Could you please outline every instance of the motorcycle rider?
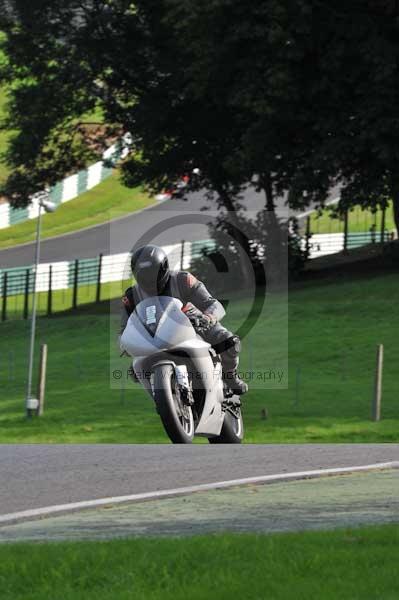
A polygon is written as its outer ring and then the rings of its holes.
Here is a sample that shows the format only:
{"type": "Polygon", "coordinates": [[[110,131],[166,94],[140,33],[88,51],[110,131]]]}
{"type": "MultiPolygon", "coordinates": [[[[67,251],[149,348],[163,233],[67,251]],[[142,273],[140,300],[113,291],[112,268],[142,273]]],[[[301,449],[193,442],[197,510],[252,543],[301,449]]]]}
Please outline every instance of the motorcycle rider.
{"type": "Polygon", "coordinates": [[[170,271],[168,257],[162,248],[152,245],[147,245],[139,248],[134,251],[131,258],[131,269],[137,283],[127,289],[122,299],[123,305],[122,311],[121,332],[125,328],[129,317],[139,302],[148,296],[168,296],[180,299],[183,304],[183,310],[192,323],[197,333],[214,348],[221,358],[223,377],[229,389],[239,396],[248,391],[248,385],[238,376],[239,353],[241,348],[240,339],[221,325],[218,321],[224,314],[224,310],[219,301],[213,298],[203,283],[190,273],[185,271],[170,271]]]}

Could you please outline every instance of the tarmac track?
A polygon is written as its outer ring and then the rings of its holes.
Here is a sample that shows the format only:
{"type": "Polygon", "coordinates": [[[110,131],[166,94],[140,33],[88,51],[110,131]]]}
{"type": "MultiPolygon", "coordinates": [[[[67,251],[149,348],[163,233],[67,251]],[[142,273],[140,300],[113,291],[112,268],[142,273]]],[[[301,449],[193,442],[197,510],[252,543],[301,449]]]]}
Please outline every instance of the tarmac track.
{"type": "Polygon", "coordinates": [[[235,479],[317,469],[358,466],[399,460],[399,444],[335,444],[211,446],[135,445],[38,445],[0,445],[0,515],[26,510],[61,504],[148,492],[235,479]]]}
{"type": "MultiPolygon", "coordinates": [[[[196,241],[210,238],[207,223],[212,222],[212,211],[216,210],[216,200],[208,200],[204,192],[189,193],[186,200],[173,199],[112,221],[72,233],[43,240],[41,246],[41,262],[43,263],[96,257],[101,253],[105,255],[128,252],[139,240],[143,243],[155,243],[161,245],[166,245],[182,241],[196,241]],[[202,218],[190,217],[194,213],[201,213],[202,218]],[[180,224],[176,223],[180,218],[180,224]]],[[[9,268],[31,265],[34,259],[34,243],[28,243],[0,251],[0,268],[9,268]]],[[[257,193],[249,187],[243,195],[242,204],[248,211],[248,215],[256,213],[264,207],[265,202],[264,193],[257,193]]],[[[282,217],[288,215],[284,197],[276,200],[276,213],[282,217]]],[[[330,193],[327,202],[339,195],[339,188],[333,188],[330,193]]]]}
{"type": "MultiPolygon", "coordinates": [[[[211,210],[217,209],[214,201],[207,201],[204,193],[193,193],[188,195],[188,200],[172,199],[112,221],[72,233],[43,240],[41,246],[41,263],[96,257],[101,253],[105,255],[128,252],[138,240],[166,245],[182,241],[196,241],[210,238],[207,223],[212,221],[212,217],[201,210],[205,207],[211,210]],[[191,222],[191,216],[192,212],[197,213],[202,212],[201,224],[191,222]],[[178,216],[182,217],[186,216],[186,221],[176,226],[173,222],[178,216]],[[153,234],[156,227],[158,232],[153,234]]],[[[24,266],[32,264],[34,255],[34,243],[17,246],[9,249],[0,250],[0,267],[5,268],[24,266]]],[[[245,195],[245,203],[249,210],[259,211],[264,204],[264,196],[256,193],[252,190],[248,190],[245,195]]]]}

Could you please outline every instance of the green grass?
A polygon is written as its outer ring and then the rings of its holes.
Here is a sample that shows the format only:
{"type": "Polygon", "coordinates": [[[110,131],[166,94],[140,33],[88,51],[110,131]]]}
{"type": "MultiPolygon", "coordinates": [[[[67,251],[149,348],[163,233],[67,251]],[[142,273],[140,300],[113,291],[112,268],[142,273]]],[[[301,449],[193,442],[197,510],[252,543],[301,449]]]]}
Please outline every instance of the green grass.
{"type": "Polygon", "coordinates": [[[243,599],[300,600],[395,600],[398,596],[399,527],[395,525],[331,531],[265,535],[233,535],[229,534],[178,539],[131,539],[114,541],[34,544],[30,543],[8,544],[0,547],[0,579],[2,600],[141,600],[177,600],[215,598],[219,600],[243,599]]]}
{"type": "MultiPolygon", "coordinates": [[[[349,233],[364,232],[369,232],[373,224],[376,224],[377,239],[381,229],[382,211],[378,210],[375,214],[368,210],[363,210],[358,205],[349,212],[349,233]]],[[[332,218],[330,208],[326,208],[319,214],[315,211],[311,216],[311,230],[313,234],[340,233],[344,233],[344,219],[336,218],[332,218]]],[[[390,231],[395,230],[395,225],[392,208],[392,203],[386,211],[385,224],[385,230],[390,231]]]]}
{"type": "MultiPolygon", "coordinates": [[[[118,174],[116,173],[100,184],[76,198],[60,206],[55,213],[43,215],[43,221],[42,238],[47,238],[75,231],[87,227],[106,222],[110,219],[125,215],[148,206],[154,202],[139,188],[127,188],[119,181],[118,174]]],[[[36,218],[10,227],[0,231],[0,249],[35,240],[36,226],[36,218]]]]}
{"type": "MultiPolygon", "coordinates": [[[[399,278],[397,274],[386,274],[368,279],[351,279],[307,284],[291,292],[289,300],[289,389],[279,389],[278,384],[264,389],[253,383],[244,401],[246,441],[250,443],[289,442],[397,442],[399,437],[399,410],[397,402],[397,366],[399,362],[398,332],[399,328],[398,300],[399,278]],[[382,421],[376,424],[369,419],[374,377],[375,351],[377,342],[385,345],[382,421]]],[[[28,322],[12,321],[0,324],[0,442],[62,442],[157,443],[168,442],[151,400],[139,386],[129,381],[125,390],[112,376],[114,369],[128,369],[128,358],[119,359],[115,339],[117,317],[111,323],[107,310],[93,307],[81,313],[39,319],[38,341],[47,341],[49,348],[48,378],[45,414],[43,418],[27,421],[23,413],[27,360],[28,322]]],[[[284,299],[277,297],[268,302],[257,324],[243,340],[241,369],[259,371],[274,365],[285,369],[285,316],[284,299]]],[[[228,310],[224,325],[234,329],[240,321],[246,302],[238,299],[228,310]]],[[[122,284],[119,290],[113,286],[108,295],[122,295],[122,284]]]]}
{"type": "MultiPolygon", "coordinates": [[[[52,294],[52,314],[63,312],[72,309],[73,303],[73,287],[68,289],[54,290],[52,294]]],[[[25,300],[24,293],[7,297],[7,319],[19,319],[23,317],[24,305],[25,300]]],[[[96,300],[97,284],[88,284],[86,285],[78,285],[77,302],[78,307],[89,305],[96,300]]],[[[105,301],[117,297],[121,292],[122,288],[125,289],[131,284],[128,281],[124,282],[110,282],[101,284],[101,300],[105,301]]],[[[39,316],[46,316],[48,313],[48,292],[39,292],[37,295],[37,311],[39,316]]],[[[32,307],[32,295],[29,295],[28,302],[28,312],[31,313],[32,307]]]]}

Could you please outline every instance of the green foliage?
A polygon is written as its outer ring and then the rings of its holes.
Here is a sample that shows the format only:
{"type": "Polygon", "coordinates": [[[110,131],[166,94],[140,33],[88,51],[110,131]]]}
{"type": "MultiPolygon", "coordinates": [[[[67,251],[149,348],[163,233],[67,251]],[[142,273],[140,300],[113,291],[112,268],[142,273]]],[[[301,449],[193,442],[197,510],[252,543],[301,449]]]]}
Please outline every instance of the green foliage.
{"type": "Polygon", "coordinates": [[[314,8],[314,82],[309,99],[314,109],[312,130],[321,140],[319,152],[343,186],[341,207],[359,205],[375,208],[384,206],[393,198],[395,224],[399,226],[399,192],[398,165],[399,153],[397,141],[399,132],[399,90],[398,86],[399,18],[398,5],[392,2],[356,1],[348,3],[323,3],[314,8]]]}
{"type": "Polygon", "coordinates": [[[309,257],[309,249],[306,248],[306,238],[302,237],[299,231],[298,221],[295,219],[290,219],[290,228],[288,236],[288,269],[290,276],[295,278],[302,272],[309,257]]]}
{"type": "Polygon", "coordinates": [[[6,3],[2,20],[7,36],[4,46],[11,61],[3,76],[13,83],[11,121],[20,134],[13,140],[8,159],[14,170],[8,182],[8,192],[15,192],[15,203],[25,183],[25,192],[80,163],[84,151],[73,129],[73,117],[91,108],[100,100],[107,121],[120,123],[134,133],[137,151],[125,164],[125,181],[132,185],[144,181],[154,190],[160,190],[170,181],[197,166],[202,173],[194,185],[216,191],[223,205],[231,205],[240,187],[260,174],[257,184],[269,194],[269,208],[273,208],[274,194],[293,185],[297,170],[305,171],[306,140],[310,141],[305,115],[300,116],[302,81],[297,74],[299,60],[307,61],[303,46],[290,44],[290,36],[297,31],[303,36],[308,32],[309,11],[305,1],[295,5],[275,0],[262,4],[224,1],[201,4],[192,1],[136,2],[134,11],[126,0],[83,5],[72,0],[62,3],[35,0],[25,7],[16,2],[6,3]],[[41,113],[43,105],[48,107],[44,117],[41,113]]]}
{"type": "Polygon", "coordinates": [[[7,93],[7,89],[3,86],[0,90],[0,185],[5,181],[9,173],[8,169],[4,161],[4,156],[7,149],[8,143],[10,136],[10,132],[6,128],[4,122],[6,114],[7,93]]]}
{"type": "Polygon", "coordinates": [[[9,141],[6,159],[11,171],[3,190],[15,206],[27,204],[29,194],[62,179],[67,172],[75,171],[84,166],[93,155],[74,125],[76,117],[95,108],[96,104],[95,94],[83,91],[93,83],[77,44],[69,43],[74,28],[69,21],[70,6],[62,6],[61,2],[44,3],[40,1],[27,4],[2,2],[0,26],[5,33],[1,41],[2,51],[7,57],[7,62],[1,64],[1,80],[6,82],[10,90],[7,127],[15,132],[9,141]]]}
{"type": "Polygon", "coordinates": [[[344,187],[342,205],[382,206],[393,198],[395,222],[399,224],[398,133],[398,10],[395,4],[356,0],[350,3],[274,0],[255,2],[223,0],[139,0],[133,5],[127,0],[94,2],[33,0],[28,4],[4,0],[0,25],[7,35],[2,45],[9,61],[2,69],[2,77],[12,85],[9,126],[18,132],[12,140],[7,159],[12,170],[6,188],[16,203],[24,201],[28,192],[82,164],[87,150],[74,129],[74,118],[98,106],[108,123],[117,123],[134,134],[136,151],[124,165],[125,180],[130,186],[145,182],[154,192],[162,189],[179,176],[197,166],[202,173],[191,186],[216,191],[222,206],[235,210],[237,195],[247,181],[265,192],[268,211],[273,210],[276,194],[288,193],[291,207],[302,207],[313,201],[322,204],[331,185],[340,181],[344,187]]]}

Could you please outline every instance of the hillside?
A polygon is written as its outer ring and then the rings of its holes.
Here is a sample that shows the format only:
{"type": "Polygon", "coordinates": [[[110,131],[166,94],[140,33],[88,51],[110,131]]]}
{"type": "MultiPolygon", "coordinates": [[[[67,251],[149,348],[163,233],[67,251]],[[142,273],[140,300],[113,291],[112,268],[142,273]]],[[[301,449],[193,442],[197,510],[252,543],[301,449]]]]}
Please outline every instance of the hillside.
{"type": "MultiPolygon", "coordinates": [[[[399,329],[398,302],[399,276],[397,272],[376,275],[367,279],[350,276],[337,282],[333,277],[300,285],[291,291],[289,299],[289,389],[280,389],[276,386],[263,389],[253,384],[244,402],[247,443],[283,442],[391,442],[399,440],[399,413],[397,402],[397,366],[399,359],[397,333],[399,329]],[[374,423],[369,420],[374,377],[376,343],[384,343],[385,351],[382,422],[374,423]]],[[[48,384],[45,417],[28,422],[23,418],[27,347],[27,322],[17,321],[0,324],[0,345],[2,389],[0,407],[0,442],[94,442],[155,443],[167,441],[151,401],[137,385],[128,382],[126,391],[112,376],[114,369],[128,369],[129,360],[118,358],[115,338],[118,327],[118,313],[110,323],[108,302],[99,307],[89,306],[79,312],[51,318],[40,318],[37,338],[49,344],[48,384]]],[[[286,326],[284,298],[278,297],[267,302],[259,324],[243,340],[242,371],[265,372],[273,363],[285,365],[284,344],[286,326]]],[[[237,299],[228,310],[225,325],[231,327],[238,323],[247,304],[247,300],[237,299]]],[[[121,290],[114,289],[114,296],[123,294],[121,290]]]]}

